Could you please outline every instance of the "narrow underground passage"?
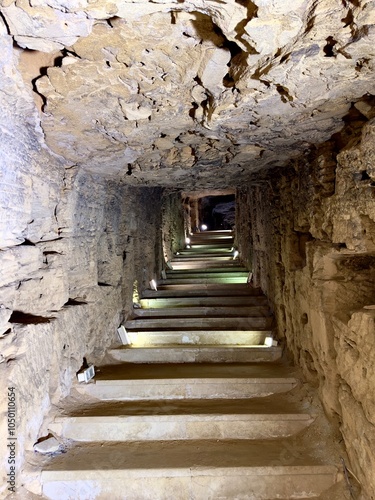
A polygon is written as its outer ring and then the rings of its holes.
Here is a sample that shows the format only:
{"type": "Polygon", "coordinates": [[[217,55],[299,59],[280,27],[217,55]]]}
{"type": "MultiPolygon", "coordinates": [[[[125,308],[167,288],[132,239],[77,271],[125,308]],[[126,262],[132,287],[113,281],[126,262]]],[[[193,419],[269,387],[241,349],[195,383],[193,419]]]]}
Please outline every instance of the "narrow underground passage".
{"type": "Polygon", "coordinates": [[[1,70],[0,89],[0,377],[3,397],[1,433],[15,432],[6,419],[6,412],[17,432],[17,442],[7,447],[2,439],[0,497],[12,492],[17,498],[148,498],[310,498],[374,500],[375,480],[374,211],[374,43],[373,2],[289,2],[241,1],[115,2],[93,2],[2,2],[0,21],[1,70]],[[77,371],[94,364],[97,374],[88,384],[77,382],[77,371]],[[124,356],[153,356],[154,362],[141,364],[116,358],[124,356]],[[123,324],[134,347],[124,347],[117,332],[123,324]],[[155,363],[160,353],[169,351],[172,363],[155,363]],[[171,348],[143,344],[171,339],[171,348]],[[209,233],[234,229],[234,241],[227,247],[228,233],[209,233]],[[235,356],[269,356],[246,361],[235,356]],[[184,354],[186,363],[175,363],[184,354]]]}
{"type": "MultiPolygon", "coordinates": [[[[319,376],[313,355],[307,350],[299,355],[302,370],[293,366],[294,340],[284,330],[288,301],[272,301],[271,284],[263,275],[275,264],[275,255],[263,255],[265,241],[280,235],[274,226],[269,234],[260,224],[266,216],[275,221],[275,215],[259,211],[264,197],[269,208],[268,193],[258,187],[252,190],[171,193],[142,188],[123,206],[126,229],[115,233],[111,219],[97,238],[97,284],[94,292],[81,284],[58,312],[49,327],[55,336],[61,335],[62,362],[73,380],[64,387],[50,385],[53,407],[44,417],[34,449],[28,489],[41,492],[44,498],[146,498],[151,491],[155,498],[185,498],[187,493],[195,498],[206,498],[207,489],[213,492],[213,497],[238,498],[246,494],[258,498],[349,498],[359,490],[354,478],[346,482],[343,473],[350,465],[333,416],[328,420],[323,410],[315,387],[319,376]],[[74,332],[54,333],[64,325],[73,325],[78,319],[81,331],[87,328],[90,345],[80,349],[84,354],[84,369],[94,363],[97,373],[87,384],[76,381],[71,366],[77,351],[74,332]],[[114,313],[111,327],[98,323],[98,302],[114,313]],[[126,218],[128,203],[134,206],[136,201],[142,223],[126,218]],[[124,299],[117,294],[120,289],[127,298],[121,311],[116,310],[124,299]],[[132,287],[128,282],[129,268],[133,269],[132,287]],[[155,209],[157,199],[162,199],[158,213],[155,209]],[[98,338],[99,331],[106,332],[107,338],[98,338]],[[119,268],[123,270],[122,281],[118,274],[119,268]],[[146,238],[147,229],[155,231],[146,238]],[[121,243],[114,240],[120,233],[121,243]]],[[[317,244],[309,233],[288,230],[287,253],[289,272],[299,273],[308,267],[309,249],[317,244]]],[[[351,267],[357,278],[373,272],[374,260],[347,256],[345,251],[327,253],[327,272],[346,272],[351,267]]],[[[65,241],[47,243],[44,263],[53,269],[54,257],[63,257],[65,241]]],[[[13,330],[19,334],[29,330],[38,335],[37,324],[18,321],[15,313],[10,320],[13,330]]],[[[314,313],[313,307],[294,319],[307,337],[314,313]]]]}

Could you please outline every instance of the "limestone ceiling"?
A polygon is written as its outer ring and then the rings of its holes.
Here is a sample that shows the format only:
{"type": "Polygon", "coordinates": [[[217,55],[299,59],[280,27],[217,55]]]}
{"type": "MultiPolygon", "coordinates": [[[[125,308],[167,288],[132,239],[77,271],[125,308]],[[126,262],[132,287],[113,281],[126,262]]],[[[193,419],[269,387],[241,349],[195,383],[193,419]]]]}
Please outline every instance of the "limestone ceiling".
{"type": "Polygon", "coordinates": [[[117,0],[3,0],[2,12],[10,33],[20,47],[51,54],[49,68],[35,76],[34,89],[43,99],[41,122],[47,144],[52,150],[65,158],[68,165],[78,164],[92,171],[122,177],[129,183],[208,188],[239,185],[260,169],[282,165],[314,144],[321,143],[342,128],[342,120],[354,102],[366,114],[365,96],[375,94],[374,71],[375,43],[375,2],[366,0],[257,0],[253,2],[244,0],[135,1],[117,0]]]}

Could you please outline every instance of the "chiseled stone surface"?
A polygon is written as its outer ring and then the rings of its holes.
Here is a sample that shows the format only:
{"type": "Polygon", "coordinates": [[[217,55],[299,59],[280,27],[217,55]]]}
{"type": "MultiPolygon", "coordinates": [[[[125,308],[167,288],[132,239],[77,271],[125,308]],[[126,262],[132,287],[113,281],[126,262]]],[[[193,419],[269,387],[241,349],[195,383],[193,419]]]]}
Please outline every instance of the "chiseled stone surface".
{"type": "MultiPolygon", "coordinates": [[[[255,181],[250,191],[239,193],[238,230],[248,236],[248,221],[252,226],[252,234],[239,241],[243,256],[250,256],[249,245],[254,244],[254,275],[274,302],[280,333],[309,380],[318,386],[327,411],[338,416],[353,468],[371,499],[375,490],[374,434],[373,339],[373,303],[375,232],[374,227],[375,137],[374,110],[374,1],[346,2],[339,0],[255,0],[244,7],[243,2],[197,0],[161,2],[59,0],[2,0],[0,26],[0,108],[1,155],[0,170],[0,381],[17,387],[20,472],[24,454],[42,433],[43,419],[53,405],[68,394],[83,357],[99,361],[114,338],[116,328],[131,309],[133,281],[143,288],[157,268],[154,259],[178,249],[184,227],[174,194],[161,207],[161,189],[131,189],[126,185],[212,188],[233,187],[255,181]],[[166,211],[163,243],[159,224],[161,208],[166,211]],[[286,167],[271,171],[269,178],[262,172],[272,167],[286,167]],[[319,145],[344,128],[343,132],[324,145],[319,145]],[[256,207],[250,221],[247,207],[256,207]]],[[[3,474],[7,469],[3,453],[0,466],[3,474]]],[[[5,398],[1,398],[0,413],[5,413],[5,398]]],[[[5,432],[5,418],[0,423],[0,433],[5,432]]]]}
{"type": "Polygon", "coordinates": [[[70,164],[77,164],[92,172],[125,178],[127,183],[179,186],[215,187],[219,184],[215,172],[230,185],[237,185],[248,179],[250,174],[265,167],[285,165],[287,161],[309,150],[312,145],[322,142],[341,129],[352,102],[359,102],[358,110],[367,111],[361,103],[362,97],[374,92],[373,70],[375,33],[373,1],[349,2],[338,0],[299,0],[289,4],[279,0],[256,0],[247,5],[230,0],[217,3],[200,0],[162,2],[94,1],[65,1],[63,10],[59,2],[5,1],[2,9],[9,31],[19,46],[55,55],[47,64],[34,65],[32,72],[20,65],[26,79],[35,80],[34,89],[44,101],[40,118],[47,145],[70,164]]]}
{"type": "MultiPolygon", "coordinates": [[[[13,41],[1,24],[0,99],[1,103],[0,222],[0,387],[15,386],[17,402],[17,468],[19,480],[29,489],[31,476],[24,474],[25,454],[41,436],[46,435],[43,422],[50,409],[69,393],[77,371],[81,367],[84,355],[91,362],[97,363],[117,337],[116,329],[132,308],[133,283],[136,279],[140,290],[148,285],[148,281],[160,264],[154,246],[161,247],[160,222],[161,192],[159,188],[133,188],[100,178],[77,167],[70,167],[46,147],[32,93],[17,70],[19,51],[13,49],[13,41]]],[[[6,490],[7,457],[4,452],[1,456],[1,498],[6,490]]],[[[0,421],[0,436],[6,436],[6,418],[0,421]]],[[[7,402],[4,396],[0,401],[0,412],[5,415],[7,402]]],[[[166,208],[168,214],[175,203],[166,208]]]]}
{"type": "Polygon", "coordinates": [[[352,122],[335,139],[316,150],[315,154],[295,163],[292,169],[270,174],[270,179],[264,178],[263,183],[249,190],[243,190],[238,199],[237,223],[240,235],[244,235],[248,223],[251,228],[250,238],[242,238],[239,245],[243,256],[249,255],[249,244],[254,243],[254,275],[274,304],[280,337],[284,338],[296,362],[303,368],[306,378],[319,389],[320,395],[327,411],[340,425],[350,460],[350,466],[362,484],[365,500],[374,499],[375,483],[375,458],[373,453],[375,442],[375,372],[375,346],[374,342],[375,320],[374,290],[375,270],[374,246],[375,242],[374,159],[375,149],[374,132],[375,121],[353,116],[352,122]]]}

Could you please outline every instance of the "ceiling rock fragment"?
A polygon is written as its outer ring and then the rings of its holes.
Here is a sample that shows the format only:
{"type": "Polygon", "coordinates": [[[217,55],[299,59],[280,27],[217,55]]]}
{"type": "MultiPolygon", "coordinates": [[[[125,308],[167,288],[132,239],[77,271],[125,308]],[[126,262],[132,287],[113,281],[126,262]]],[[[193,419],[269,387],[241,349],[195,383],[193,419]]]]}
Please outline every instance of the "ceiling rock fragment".
{"type": "Polygon", "coordinates": [[[47,145],[70,165],[76,164],[96,173],[123,178],[129,183],[214,188],[225,181],[227,185],[238,185],[262,169],[284,165],[292,158],[308,151],[311,146],[325,141],[343,127],[343,119],[353,104],[366,115],[366,99],[375,93],[373,74],[375,53],[374,1],[353,2],[337,0],[297,0],[292,3],[282,0],[224,1],[198,0],[163,2],[138,2],[94,0],[35,0],[31,2],[3,0],[2,12],[9,32],[19,46],[30,50],[51,53],[54,64],[33,75],[34,89],[42,100],[41,123],[47,145]]]}

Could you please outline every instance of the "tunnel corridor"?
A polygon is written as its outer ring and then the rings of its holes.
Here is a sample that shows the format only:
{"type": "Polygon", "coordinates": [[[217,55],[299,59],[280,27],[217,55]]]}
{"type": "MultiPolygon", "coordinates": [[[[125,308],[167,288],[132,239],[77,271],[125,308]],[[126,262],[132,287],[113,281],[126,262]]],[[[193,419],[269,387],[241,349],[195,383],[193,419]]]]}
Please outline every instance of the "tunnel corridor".
{"type": "Polygon", "coordinates": [[[41,479],[44,495],[51,500],[63,500],[73,498],[148,498],[211,499],[223,497],[265,499],[274,498],[344,498],[346,488],[337,465],[342,448],[336,447],[317,405],[301,403],[301,389],[296,370],[281,359],[283,350],[275,338],[273,319],[266,296],[249,282],[249,271],[243,267],[233,249],[233,232],[229,230],[206,230],[191,234],[185,247],[176,254],[164,270],[165,278],[158,280],[155,289],[145,290],[131,318],[121,326],[122,344],[109,349],[106,365],[99,366],[94,382],[77,386],[62,405],[65,415],[56,417],[48,429],[66,444],[65,455],[53,457],[44,465],[41,479]]]}
{"type": "MultiPolygon", "coordinates": [[[[136,470],[143,458],[150,474],[141,487],[158,483],[155,463],[167,461],[176,474],[170,481],[183,499],[305,498],[296,476],[302,465],[311,496],[322,500],[375,500],[375,3],[372,0],[179,0],[168,2],[109,0],[4,0],[0,6],[0,498],[44,499],[42,475],[60,466],[60,476],[85,470],[88,480],[105,480],[110,469],[119,482],[111,497],[82,483],[82,494],[63,488],[59,494],[73,499],[126,498],[126,479],[133,478],[133,500],[168,500],[179,497],[136,490],[136,470]],[[153,337],[140,333],[140,350],[121,348],[118,329],[124,324],[135,343],[135,325],[148,325],[148,311],[165,341],[172,330],[171,318],[183,329],[173,342],[185,343],[167,352],[179,366],[169,380],[185,382],[178,388],[187,392],[203,380],[215,378],[221,368],[224,393],[237,377],[253,381],[233,388],[235,397],[212,403],[208,414],[201,405],[207,402],[178,399],[177,383],[165,382],[176,398],[168,404],[139,400],[106,404],[99,397],[97,417],[106,418],[98,423],[100,444],[112,417],[113,433],[124,431],[122,415],[131,429],[99,479],[98,462],[117,449],[92,443],[91,437],[77,448],[70,437],[58,434],[69,419],[94,417],[90,392],[108,376],[117,395],[124,390],[126,377],[113,378],[113,366],[131,364],[120,357],[130,353],[149,365],[143,388],[160,388],[161,363],[146,363],[145,353],[156,358],[167,350],[151,350],[142,343],[153,337]],[[144,416],[170,422],[160,427],[171,432],[190,421],[197,438],[181,453],[179,440],[162,450],[153,442],[149,453],[139,452],[132,435],[142,427],[144,416]],[[255,379],[283,379],[288,387],[283,393],[244,398],[255,379]],[[220,342],[255,342],[249,348],[225,345],[212,363],[208,363],[215,346],[195,347],[217,330],[220,342]],[[96,376],[87,386],[76,375],[89,366],[95,366],[96,376]],[[216,376],[198,377],[194,371],[207,362],[216,376]],[[256,467],[264,482],[254,483],[253,497],[249,471],[256,467]],[[231,240],[225,256],[217,252],[229,231],[231,240]],[[252,371],[258,363],[276,366],[260,375],[252,371]],[[199,247],[215,234],[219,247],[199,247]],[[217,474],[217,469],[228,472],[233,458],[234,477],[217,474]],[[178,462],[185,475],[180,487],[176,478],[178,462]],[[226,464],[219,464],[225,445],[230,447],[226,464]],[[212,442],[212,452],[204,448],[204,431],[212,442]],[[317,481],[308,476],[306,467],[323,476],[317,481]],[[222,304],[222,289],[232,291],[222,304]],[[276,470],[283,479],[276,491],[276,470]],[[252,329],[243,329],[245,316],[252,329]]],[[[141,379],[137,366],[125,369],[132,381],[141,379]]],[[[91,433],[84,422],[77,434],[91,433]]]]}

